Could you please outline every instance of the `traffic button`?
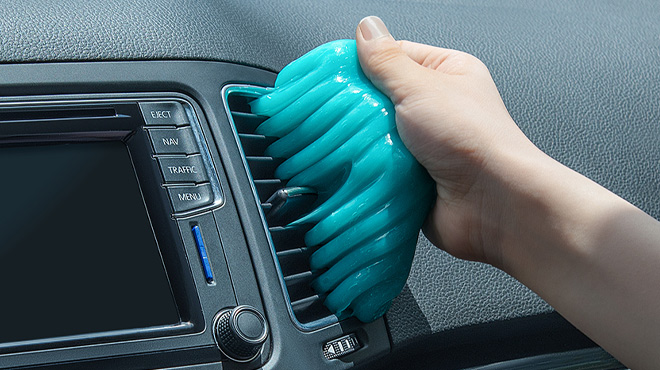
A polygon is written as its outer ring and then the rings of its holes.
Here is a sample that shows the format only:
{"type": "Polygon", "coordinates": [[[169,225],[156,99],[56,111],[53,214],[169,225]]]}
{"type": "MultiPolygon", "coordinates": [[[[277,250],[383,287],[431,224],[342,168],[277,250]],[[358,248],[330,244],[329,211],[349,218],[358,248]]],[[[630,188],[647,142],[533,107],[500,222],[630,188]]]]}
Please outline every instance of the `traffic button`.
{"type": "Polygon", "coordinates": [[[209,182],[208,177],[200,154],[183,157],[176,157],[158,158],[159,163],[166,183],[192,183],[209,182]]]}

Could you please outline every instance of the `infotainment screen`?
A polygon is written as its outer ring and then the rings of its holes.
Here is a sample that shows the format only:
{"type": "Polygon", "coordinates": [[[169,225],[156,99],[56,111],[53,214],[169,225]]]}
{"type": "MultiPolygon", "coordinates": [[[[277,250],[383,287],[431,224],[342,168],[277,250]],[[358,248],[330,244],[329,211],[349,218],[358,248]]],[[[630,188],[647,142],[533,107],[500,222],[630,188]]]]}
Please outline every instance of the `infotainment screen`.
{"type": "Polygon", "coordinates": [[[127,147],[122,141],[92,142],[0,146],[0,284],[0,343],[44,339],[177,324],[181,321],[127,147]]]}

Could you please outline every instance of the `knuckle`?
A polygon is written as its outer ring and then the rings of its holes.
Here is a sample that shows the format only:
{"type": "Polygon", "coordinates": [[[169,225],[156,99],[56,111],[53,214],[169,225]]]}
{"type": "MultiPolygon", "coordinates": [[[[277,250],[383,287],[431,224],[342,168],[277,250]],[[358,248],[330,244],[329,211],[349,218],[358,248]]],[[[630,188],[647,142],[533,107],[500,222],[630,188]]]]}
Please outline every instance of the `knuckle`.
{"type": "Polygon", "coordinates": [[[478,72],[488,72],[486,65],[478,58],[470,54],[463,52],[458,51],[446,59],[446,68],[450,69],[452,73],[460,74],[478,72]]]}
{"type": "Polygon", "coordinates": [[[368,59],[368,63],[372,68],[380,70],[384,69],[388,69],[391,63],[403,55],[401,49],[389,47],[385,45],[377,48],[369,55],[368,59]]]}

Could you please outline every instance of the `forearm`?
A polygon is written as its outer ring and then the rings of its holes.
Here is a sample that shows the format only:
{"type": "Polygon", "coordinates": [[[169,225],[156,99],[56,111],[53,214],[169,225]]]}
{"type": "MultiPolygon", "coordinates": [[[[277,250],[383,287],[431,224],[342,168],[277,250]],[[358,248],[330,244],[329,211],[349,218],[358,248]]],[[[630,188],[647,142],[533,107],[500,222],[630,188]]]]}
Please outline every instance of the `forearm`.
{"type": "Polygon", "coordinates": [[[370,17],[363,20],[356,31],[356,39],[361,66],[369,79],[395,103],[397,128],[403,141],[436,182],[438,197],[424,229],[425,235],[437,246],[458,257],[490,263],[505,270],[538,293],[581,330],[629,366],[636,369],[657,368],[660,362],[660,226],[658,222],[610,192],[553,160],[532,145],[511,119],[487,69],[479,60],[465,53],[403,41],[396,42],[378,17],[370,17]]]}
{"type": "Polygon", "coordinates": [[[559,312],[591,338],[633,369],[656,368],[660,361],[660,237],[660,223],[614,194],[544,155],[538,154],[546,158],[520,158],[502,162],[514,163],[501,175],[502,189],[508,189],[507,203],[501,207],[499,237],[501,258],[499,266],[538,293],[559,312]]]}

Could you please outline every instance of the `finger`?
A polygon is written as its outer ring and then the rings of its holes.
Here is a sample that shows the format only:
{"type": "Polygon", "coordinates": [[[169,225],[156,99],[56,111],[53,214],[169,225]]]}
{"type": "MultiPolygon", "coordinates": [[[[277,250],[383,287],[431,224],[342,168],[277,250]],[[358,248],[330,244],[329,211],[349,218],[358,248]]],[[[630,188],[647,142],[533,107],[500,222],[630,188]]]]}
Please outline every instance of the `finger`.
{"type": "Polygon", "coordinates": [[[372,82],[395,103],[402,97],[399,90],[416,77],[416,73],[420,68],[419,64],[413,61],[401,48],[391,35],[380,18],[371,16],[363,19],[359,24],[356,31],[356,41],[358,54],[363,71],[372,82]]]}
{"type": "Polygon", "coordinates": [[[467,53],[451,49],[442,48],[404,40],[398,42],[402,50],[414,61],[424,67],[448,74],[461,74],[465,72],[467,67],[479,63],[477,58],[467,53]]]}
{"type": "Polygon", "coordinates": [[[432,65],[433,62],[440,63],[450,56],[459,52],[455,50],[437,47],[405,40],[398,41],[401,48],[406,54],[410,58],[417,63],[425,67],[435,69],[432,65]]]}

